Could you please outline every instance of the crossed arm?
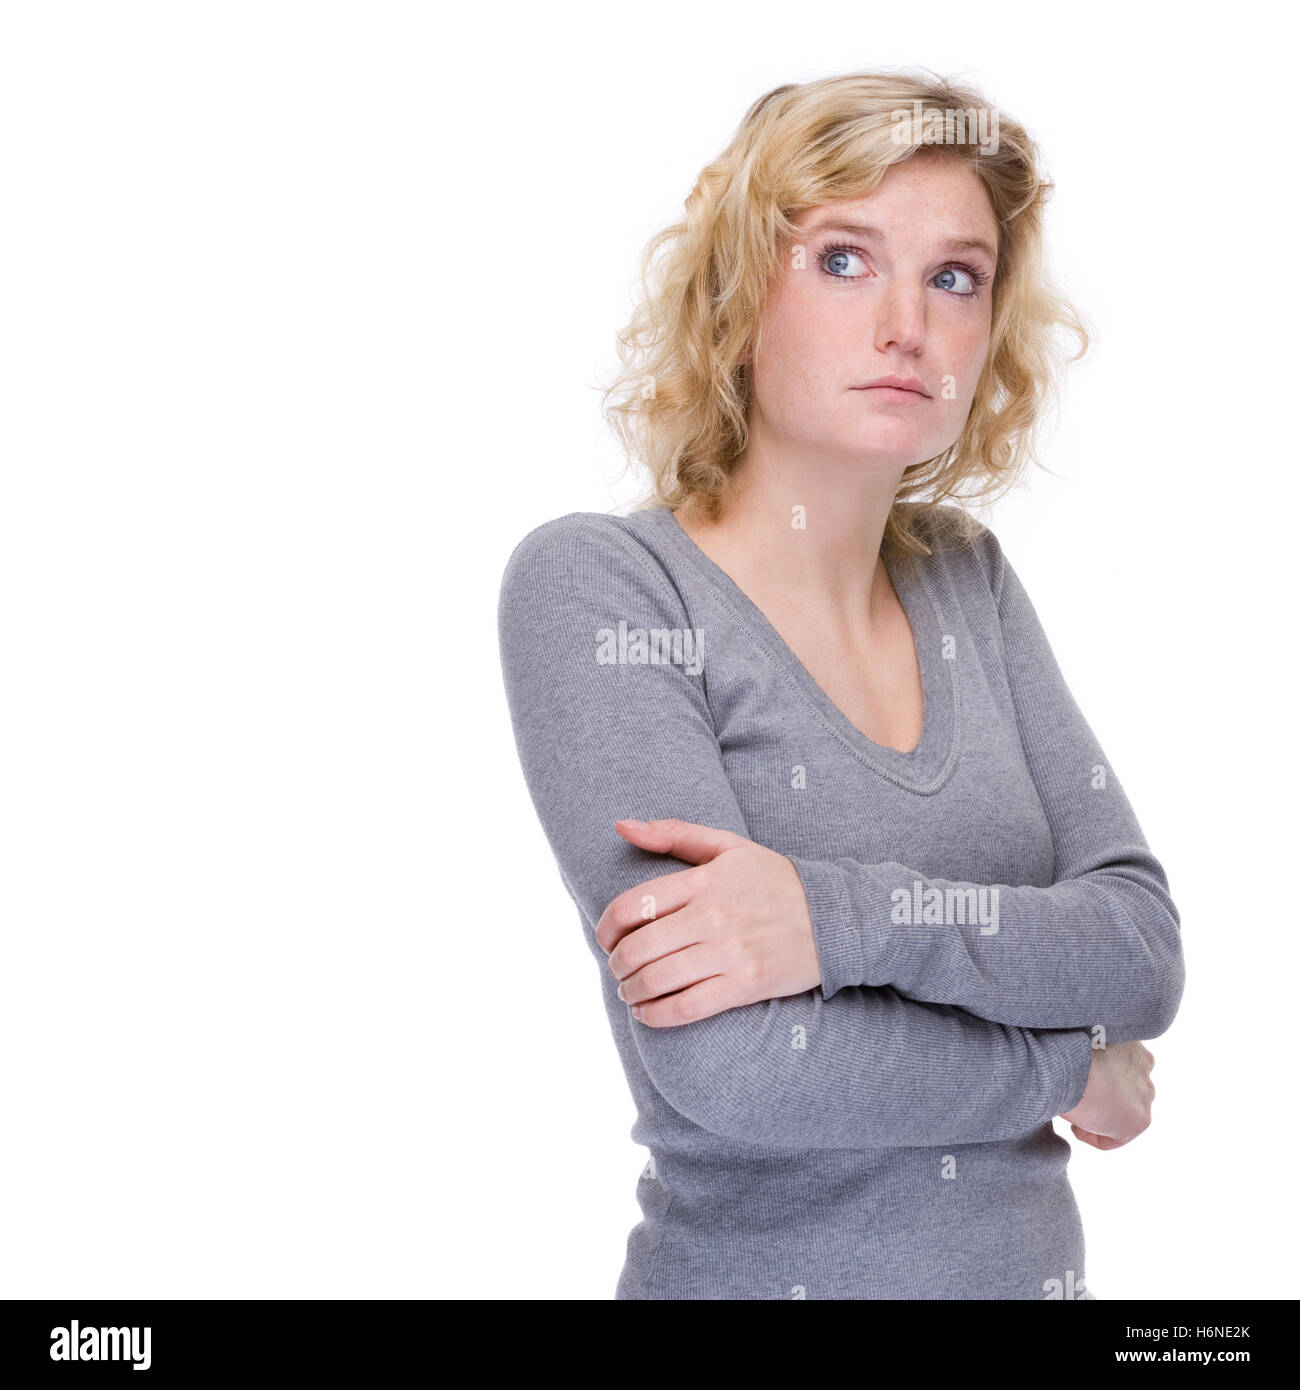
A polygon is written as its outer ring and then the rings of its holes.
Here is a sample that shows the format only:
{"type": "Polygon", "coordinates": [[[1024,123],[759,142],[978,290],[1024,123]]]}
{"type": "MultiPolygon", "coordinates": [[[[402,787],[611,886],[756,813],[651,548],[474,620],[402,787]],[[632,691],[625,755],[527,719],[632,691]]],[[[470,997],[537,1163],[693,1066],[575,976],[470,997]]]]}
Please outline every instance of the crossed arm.
{"type": "MultiPolygon", "coordinates": [[[[626,990],[644,994],[632,1036],[653,1083],[681,1113],[721,1135],[782,1147],[981,1142],[1022,1133],[1079,1102],[1089,1078],[1092,1027],[1103,1024],[1110,1039],[1157,1036],[1168,1024],[1182,987],[1177,922],[1163,879],[1116,785],[1101,803],[1070,794],[1067,780],[1048,806],[1062,877],[1052,889],[1005,889],[995,955],[970,931],[921,929],[900,937],[886,910],[904,866],[788,859],[752,842],[723,767],[699,680],[678,666],[600,666],[594,659],[595,633],[622,616],[665,628],[688,625],[679,596],[639,547],[609,519],[568,517],[538,529],[516,548],[503,581],[500,615],[503,670],[525,778],[568,887],[626,990]],[[686,831],[642,831],[613,823],[628,815],[685,822],[686,831]],[[700,973],[684,987],[663,975],[688,966],[700,973]]],[[[1031,771],[1068,757],[1090,772],[1100,756],[1054,665],[1044,671],[1027,601],[1007,568],[999,584],[1012,688],[1033,682],[1035,719],[1022,724],[1031,771]]]]}

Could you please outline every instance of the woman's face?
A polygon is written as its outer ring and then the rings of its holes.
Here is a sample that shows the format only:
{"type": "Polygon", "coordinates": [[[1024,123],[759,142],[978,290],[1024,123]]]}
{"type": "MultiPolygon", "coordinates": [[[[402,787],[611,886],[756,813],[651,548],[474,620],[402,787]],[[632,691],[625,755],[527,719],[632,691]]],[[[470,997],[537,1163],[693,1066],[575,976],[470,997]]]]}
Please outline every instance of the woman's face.
{"type": "Polygon", "coordinates": [[[755,361],[751,430],[777,452],[873,465],[893,473],[939,454],[957,439],[966,420],[989,345],[992,289],[998,245],[997,223],[980,179],[961,162],[924,153],[891,168],[871,195],[856,201],[817,206],[798,215],[800,237],[765,306],[761,347],[755,361]],[[886,376],[913,379],[919,391],[870,388],[869,383],[886,376]],[[987,249],[961,243],[984,242],[987,249]]]}

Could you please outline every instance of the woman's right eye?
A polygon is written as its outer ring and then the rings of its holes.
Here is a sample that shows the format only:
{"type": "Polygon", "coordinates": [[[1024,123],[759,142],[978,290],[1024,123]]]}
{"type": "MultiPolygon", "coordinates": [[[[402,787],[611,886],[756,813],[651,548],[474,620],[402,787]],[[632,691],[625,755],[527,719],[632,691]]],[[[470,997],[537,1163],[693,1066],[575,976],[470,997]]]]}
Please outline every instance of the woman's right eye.
{"type": "Polygon", "coordinates": [[[817,258],[823,272],[831,278],[840,279],[860,278],[860,272],[855,273],[851,269],[851,263],[855,261],[865,266],[862,256],[852,248],[840,246],[831,246],[822,251],[817,258]]]}

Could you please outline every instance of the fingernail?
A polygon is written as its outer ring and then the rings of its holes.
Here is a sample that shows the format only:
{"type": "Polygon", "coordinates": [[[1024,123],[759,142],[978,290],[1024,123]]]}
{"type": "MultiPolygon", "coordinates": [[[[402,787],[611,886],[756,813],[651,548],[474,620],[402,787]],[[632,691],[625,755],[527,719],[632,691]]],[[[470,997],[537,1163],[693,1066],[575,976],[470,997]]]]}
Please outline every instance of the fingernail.
{"type": "Polygon", "coordinates": [[[632,1011],[632,1017],[637,1020],[641,1020],[642,1014],[640,1006],[633,1006],[632,1011]]]}
{"type": "Polygon", "coordinates": [[[620,1000],[626,1001],[621,981],[617,990],[617,994],[620,1000]]]}
{"type": "Polygon", "coordinates": [[[638,820],[621,820],[619,824],[625,825],[637,830],[645,830],[649,828],[646,822],[638,820]]]}

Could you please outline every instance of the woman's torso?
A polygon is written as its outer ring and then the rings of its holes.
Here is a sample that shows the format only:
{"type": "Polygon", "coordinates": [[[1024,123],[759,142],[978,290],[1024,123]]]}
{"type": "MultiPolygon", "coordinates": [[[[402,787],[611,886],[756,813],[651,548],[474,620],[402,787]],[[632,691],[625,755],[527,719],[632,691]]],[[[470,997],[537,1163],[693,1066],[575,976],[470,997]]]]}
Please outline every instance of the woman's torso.
{"type": "MultiPolygon", "coordinates": [[[[925,715],[914,749],[874,744],[822,689],[754,603],[688,538],[669,512],[656,508],[607,521],[635,536],[681,594],[689,621],[706,639],[707,697],[725,769],[753,839],[781,853],[813,858],[902,863],[925,876],[979,883],[1050,885],[1055,857],[1051,834],[1024,758],[996,635],[997,607],[972,551],[930,558],[915,572],[890,565],[890,577],[914,637],[925,715]]],[[[1081,1220],[1065,1173],[1071,1148],[1048,1121],[1014,1140],[927,1148],[766,1150],[713,1135],[676,1113],[649,1083],[628,1032],[631,1025],[599,946],[588,937],[601,969],[606,1006],[639,1112],[632,1137],[652,1154],[637,1189],[644,1220],[631,1232],[618,1298],[1045,1298],[1056,1281],[1085,1298],[1081,1220]]]]}

